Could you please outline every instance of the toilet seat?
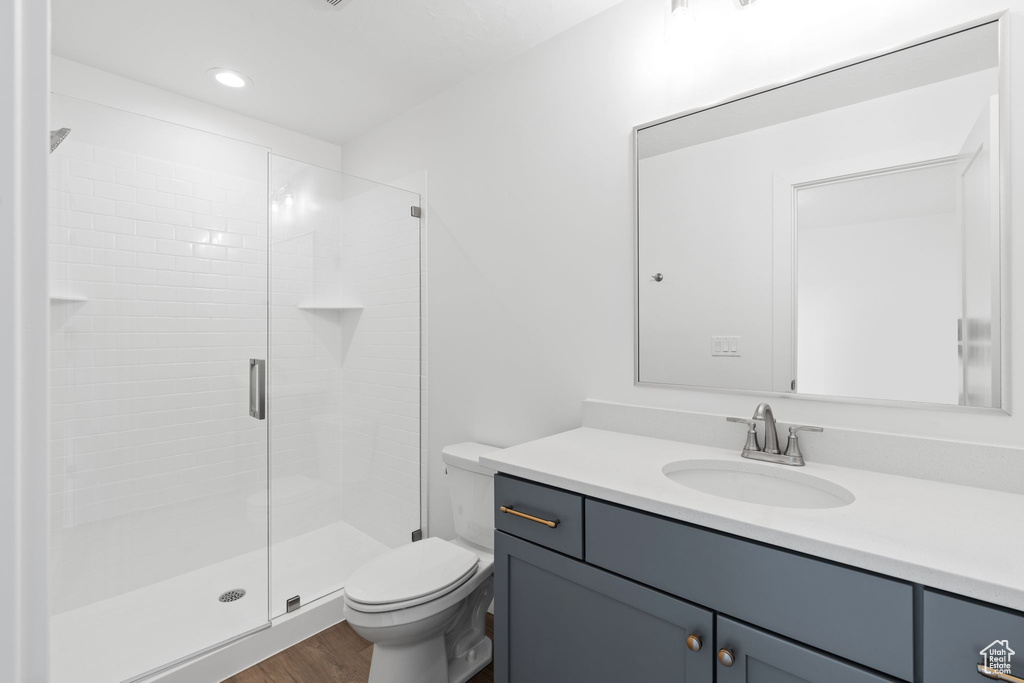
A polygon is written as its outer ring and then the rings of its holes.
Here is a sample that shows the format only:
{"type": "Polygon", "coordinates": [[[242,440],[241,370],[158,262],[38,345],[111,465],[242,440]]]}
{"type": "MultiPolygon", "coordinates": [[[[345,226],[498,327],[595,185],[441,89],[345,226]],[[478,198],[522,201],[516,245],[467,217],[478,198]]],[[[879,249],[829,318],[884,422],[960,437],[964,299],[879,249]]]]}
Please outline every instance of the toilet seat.
{"type": "Polygon", "coordinates": [[[428,539],[396,548],[365,564],[351,576],[345,587],[346,600],[356,609],[363,612],[386,612],[409,608],[435,600],[455,590],[466,582],[476,573],[480,559],[473,551],[437,538],[428,539]]]}

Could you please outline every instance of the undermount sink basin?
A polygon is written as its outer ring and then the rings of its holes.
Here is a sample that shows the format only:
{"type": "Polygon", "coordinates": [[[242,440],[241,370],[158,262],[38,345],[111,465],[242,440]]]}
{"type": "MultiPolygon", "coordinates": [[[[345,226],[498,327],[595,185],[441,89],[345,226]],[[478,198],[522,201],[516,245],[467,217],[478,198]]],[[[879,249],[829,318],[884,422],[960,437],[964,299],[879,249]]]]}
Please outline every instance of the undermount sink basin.
{"type": "Polygon", "coordinates": [[[845,488],[821,478],[796,471],[787,466],[743,461],[734,462],[715,460],[688,460],[668,464],[662,469],[665,476],[679,484],[704,493],[739,501],[777,507],[813,509],[837,508],[848,505],[855,500],[855,496],[845,488]]]}

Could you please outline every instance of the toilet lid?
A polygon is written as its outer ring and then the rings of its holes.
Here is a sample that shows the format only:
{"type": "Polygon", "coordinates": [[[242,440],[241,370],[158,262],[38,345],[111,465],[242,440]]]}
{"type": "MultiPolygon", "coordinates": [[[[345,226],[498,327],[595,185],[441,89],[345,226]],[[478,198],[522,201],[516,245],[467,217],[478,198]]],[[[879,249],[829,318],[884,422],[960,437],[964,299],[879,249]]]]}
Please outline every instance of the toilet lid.
{"type": "Polygon", "coordinates": [[[446,593],[465,582],[474,572],[480,558],[473,552],[437,538],[429,538],[396,548],[365,564],[352,574],[345,587],[346,597],[355,602],[370,605],[380,605],[410,601],[446,593]]]}

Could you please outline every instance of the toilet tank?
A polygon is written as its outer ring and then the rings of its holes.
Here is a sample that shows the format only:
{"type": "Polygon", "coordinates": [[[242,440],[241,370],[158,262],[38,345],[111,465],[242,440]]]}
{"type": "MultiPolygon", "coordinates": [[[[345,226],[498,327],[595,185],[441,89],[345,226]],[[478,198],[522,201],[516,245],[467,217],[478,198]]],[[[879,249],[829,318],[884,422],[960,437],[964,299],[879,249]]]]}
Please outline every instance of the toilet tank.
{"type": "Polygon", "coordinates": [[[480,464],[479,456],[502,449],[473,442],[467,442],[448,446],[442,449],[442,456],[447,475],[456,533],[460,539],[493,551],[494,510],[493,483],[494,471],[480,464]]]}

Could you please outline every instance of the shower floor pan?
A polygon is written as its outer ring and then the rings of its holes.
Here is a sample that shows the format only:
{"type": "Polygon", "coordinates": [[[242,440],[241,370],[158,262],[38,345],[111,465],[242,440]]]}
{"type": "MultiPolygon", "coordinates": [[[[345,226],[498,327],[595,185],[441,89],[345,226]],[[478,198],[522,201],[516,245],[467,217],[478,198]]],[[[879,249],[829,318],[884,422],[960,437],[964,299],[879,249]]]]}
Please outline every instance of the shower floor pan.
{"type": "MultiPolygon", "coordinates": [[[[141,676],[268,624],[267,553],[258,551],[51,617],[51,683],[114,683],[136,680],[141,676]],[[246,596],[229,602],[219,601],[222,592],[244,588],[246,596]]],[[[387,550],[386,546],[342,521],[275,545],[274,552],[282,557],[313,558],[317,561],[283,568],[273,577],[283,604],[274,606],[273,615],[284,613],[283,595],[322,595],[342,588],[348,575],[366,561],[387,550]]]]}

